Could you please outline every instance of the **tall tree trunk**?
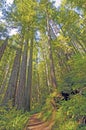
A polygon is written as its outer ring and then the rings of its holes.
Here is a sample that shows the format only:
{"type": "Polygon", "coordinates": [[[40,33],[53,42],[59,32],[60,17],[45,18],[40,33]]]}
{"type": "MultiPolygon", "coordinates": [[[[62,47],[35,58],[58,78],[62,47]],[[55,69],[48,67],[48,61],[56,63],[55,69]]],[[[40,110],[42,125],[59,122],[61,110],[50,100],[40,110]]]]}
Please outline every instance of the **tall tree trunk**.
{"type": "Polygon", "coordinates": [[[15,106],[17,106],[17,109],[24,109],[25,105],[24,107],[25,103],[25,92],[26,78],[26,73],[27,63],[27,59],[28,45],[28,41],[26,41],[24,47],[24,51],[23,52],[21,65],[20,70],[19,83],[16,90],[15,101],[15,106]]]}
{"type": "Polygon", "coordinates": [[[50,79],[48,67],[47,61],[45,64],[45,69],[47,82],[48,90],[50,93],[50,79]]]}
{"type": "Polygon", "coordinates": [[[49,51],[50,65],[50,69],[51,83],[52,87],[55,88],[57,87],[57,84],[55,74],[54,64],[53,60],[52,49],[51,38],[50,31],[49,18],[48,11],[45,13],[47,14],[46,19],[47,17],[47,27],[48,37],[48,41],[49,51]]]}
{"type": "MultiPolygon", "coordinates": [[[[18,48],[16,52],[16,55],[14,60],[14,64],[13,65],[11,74],[8,85],[4,98],[3,103],[8,103],[9,100],[12,100],[12,103],[14,103],[15,92],[16,90],[18,80],[19,72],[20,65],[21,55],[21,48],[18,48]]],[[[13,105],[14,104],[12,104],[12,105],[13,105]]]]}
{"type": "Polygon", "coordinates": [[[8,36],[0,48],[0,61],[3,55],[5,50],[8,43],[8,38],[9,38],[8,36]]]}
{"type": "Polygon", "coordinates": [[[50,91],[50,82],[49,75],[47,62],[46,55],[47,55],[46,52],[42,51],[43,55],[43,58],[45,62],[44,63],[45,73],[46,85],[48,90],[48,94],[50,91]]]}
{"type": "Polygon", "coordinates": [[[32,94],[31,96],[32,91],[31,93],[32,83],[32,64],[33,50],[33,37],[32,37],[30,45],[30,54],[28,66],[28,72],[27,79],[26,92],[25,94],[26,98],[25,97],[26,103],[25,102],[26,107],[26,110],[30,111],[31,109],[31,98],[32,94]]]}

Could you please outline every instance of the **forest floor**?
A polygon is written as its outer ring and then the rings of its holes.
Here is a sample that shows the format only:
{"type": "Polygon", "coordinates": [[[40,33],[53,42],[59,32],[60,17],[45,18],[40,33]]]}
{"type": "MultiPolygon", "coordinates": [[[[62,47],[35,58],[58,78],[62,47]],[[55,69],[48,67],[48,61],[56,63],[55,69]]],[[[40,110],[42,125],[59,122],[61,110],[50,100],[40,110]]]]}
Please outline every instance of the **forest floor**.
{"type": "Polygon", "coordinates": [[[42,119],[40,119],[39,114],[34,114],[32,115],[27,123],[25,128],[23,129],[26,130],[51,130],[52,126],[53,126],[54,122],[53,118],[55,113],[51,114],[53,115],[51,120],[47,121],[42,121],[42,119]]]}

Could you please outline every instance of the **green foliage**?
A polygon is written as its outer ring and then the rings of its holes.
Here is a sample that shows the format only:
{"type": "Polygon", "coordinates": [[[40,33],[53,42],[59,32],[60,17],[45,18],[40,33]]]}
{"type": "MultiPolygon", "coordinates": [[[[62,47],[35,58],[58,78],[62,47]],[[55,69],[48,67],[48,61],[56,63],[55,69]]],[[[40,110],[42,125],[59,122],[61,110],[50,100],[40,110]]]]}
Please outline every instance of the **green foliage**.
{"type": "Polygon", "coordinates": [[[16,108],[12,109],[7,108],[3,107],[0,107],[0,129],[3,130],[22,130],[25,126],[26,123],[28,119],[30,114],[27,112],[26,112],[19,110],[14,109],[16,108]]]}
{"type": "Polygon", "coordinates": [[[62,105],[61,106],[56,113],[55,125],[54,126],[53,130],[56,128],[58,128],[60,130],[64,129],[65,130],[78,130],[78,128],[81,130],[86,126],[83,126],[83,124],[84,124],[82,120],[83,120],[82,117],[86,116],[86,105],[85,100],[86,102],[86,97],[78,94],[74,96],[69,100],[67,101],[63,101],[62,105]]]}
{"type": "Polygon", "coordinates": [[[78,85],[75,87],[85,87],[86,83],[86,68],[85,70],[86,64],[86,56],[84,57],[80,58],[82,57],[75,57],[73,61],[73,66],[72,77],[72,81],[78,85]]]}
{"type": "Polygon", "coordinates": [[[73,58],[68,61],[68,65],[71,67],[71,71],[70,71],[65,74],[64,75],[62,80],[64,81],[62,82],[61,83],[61,88],[59,89],[65,90],[66,88],[66,92],[69,88],[69,90],[74,89],[79,89],[83,91],[86,85],[86,68],[85,70],[86,66],[86,56],[83,56],[83,57],[79,55],[75,55],[77,56],[71,57],[73,58]]]}
{"type": "Polygon", "coordinates": [[[50,99],[48,98],[45,105],[42,109],[43,113],[42,115],[42,119],[45,121],[49,119],[50,119],[50,118],[52,115],[52,106],[50,102],[50,99]]]}
{"type": "Polygon", "coordinates": [[[54,96],[55,98],[57,94],[57,90],[55,91],[47,97],[46,102],[42,108],[43,114],[42,113],[42,118],[45,122],[45,120],[49,120],[51,118],[53,110],[54,110],[52,103],[54,103],[53,100],[54,96]]]}
{"type": "Polygon", "coordinates": [[[76,130],[86,130],[86,125],[81,125],[79,126],[78,126],[76,130]]]}

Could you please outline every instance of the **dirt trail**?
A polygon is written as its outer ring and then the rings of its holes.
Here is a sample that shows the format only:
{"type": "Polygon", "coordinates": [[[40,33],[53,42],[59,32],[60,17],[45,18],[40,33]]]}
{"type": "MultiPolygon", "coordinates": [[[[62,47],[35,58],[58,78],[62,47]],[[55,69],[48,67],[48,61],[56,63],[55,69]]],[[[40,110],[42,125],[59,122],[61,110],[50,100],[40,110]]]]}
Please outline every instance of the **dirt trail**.
{"type": "Polygon", "coordinates": [[[55,116],[55,113],[52,114],[52,119],[49,121],[45,121],[47,122],[42,121],[39,117],[38,114],[35,114],[31,116],[24,130],[51,130],[52,127],[54,123],[53,117],[55,116]]]}

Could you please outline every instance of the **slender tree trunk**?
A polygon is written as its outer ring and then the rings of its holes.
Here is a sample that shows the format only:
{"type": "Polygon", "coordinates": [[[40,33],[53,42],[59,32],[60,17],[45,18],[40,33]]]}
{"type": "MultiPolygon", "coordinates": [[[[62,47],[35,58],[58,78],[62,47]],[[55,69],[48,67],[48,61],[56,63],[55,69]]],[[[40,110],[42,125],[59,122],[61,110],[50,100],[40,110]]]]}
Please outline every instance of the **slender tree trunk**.
{"type": "Polygon", "coordinates": [[[50,92],[50,79],[48,67],[47,61],[45,65],[45,66],[47,79],[47,83],[49,92],[50,92]]]}
{"type": "MultiPolygon", "coordinates": [[[[15,91],[16,91],[17,83],[18,82],[18,76],[19,76],[20,60],[21,60],[21,48],[18,48],[16,52],[16,55],[14,60],[14,63],[12,69],[11,75],[9,80],[8,87],[7,87],[6,93],[5,93],[4,100],[3,100],[3,103],[8,103],[9,100],[12,100],[12,103],[14,103],[14,98],[15,98],[15,91]]],[[[13,104],[12,105],[13,105],[13,104]]]]}
{"type": "Polygon", "coordinates": [[[0,61],[3,55],[5,50],[8,43],[8,38],[9,38],[8,36],[0,48],[0,61]]]}
{"type": "Polygon", "coordinates": [[[21,65],[20,69],[20,73],[19,82],[18,86],[16,90],[15,101],[15,107],[16,105],[18,109],[24,109],[25,101],[25,92],[26,78],[26,73],[27,63],[27,59],[28,45],[28,41],[26,41],[24,47],[24,51],[23,52],[21,65]]]}
{"type": "Polygon", "coordinates": [[[44,64],[45,72],[46,84],[48,90],[48,94],[50,91],[50,87],[49,89],[50,85],[49,74],[48,75],[49,71],[48,73],[48,67],[46,59],[46,54],[43,50],[42,52],[43,54],[43,58],[45,62],[44,64]]]}
{"type": "Polygon", "coordinates": [[[54,64],[53,60],[52,49],[51,38],[50,31],[49,18],[48,11],[47,13],[47,27],[48,37],[48,41],[49,51],[50,65],[50,72],[51,80],[51,84],[53,88],[57,88],[57,84],[55,74],[54,64]]]}
{"type": "Polygon", "coordinates": [[[39,89],[40,83],[39,72],[37,72],[37,81],[38,79],[37,84],[37,101],[39,104],[40,99],[39,101],[40,94],[40,90],[39,89]]]}
{"type": "Polygon", "coordinates": [[[7,79],[7,78],[9,74],[10,69],[8,65],[7,66],[5,70],[5,74],[2,84],[0,88],[0,93],[1,95],[4,91],[6,85],[7,79]]]}
{"type": "Polygon", "coordinates": [[[26,98],[25,97],[26,100],[26,104],[25,102],[26,108],[26,110],[30,111],[31,109],[31,95],[32,91],[31,93],[32,83],[32,64],[33,50],[33,39],[32,37],[31,41],[30,45],[31,43],[30,48],[30,54],[28,66],[28,70],[27,81],[26,90],[26,94],[25,92],[26,98]]]}

